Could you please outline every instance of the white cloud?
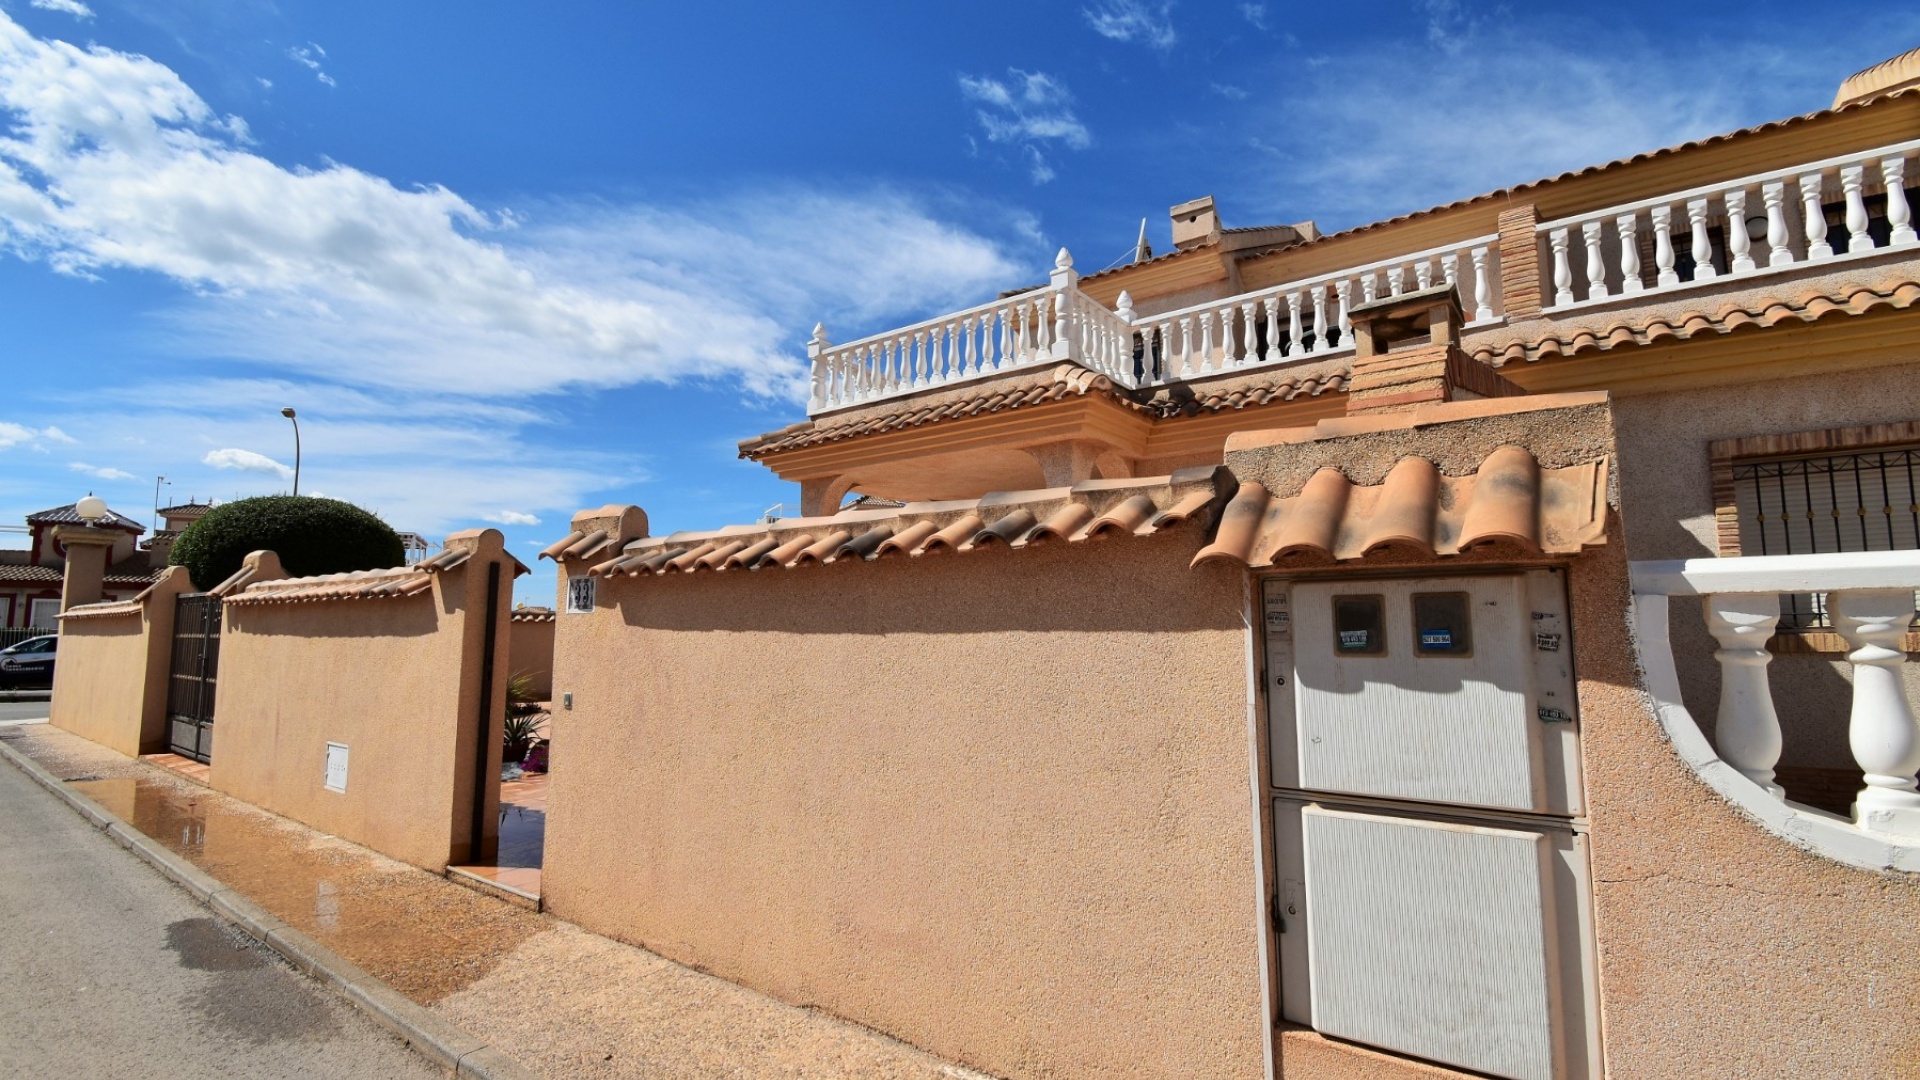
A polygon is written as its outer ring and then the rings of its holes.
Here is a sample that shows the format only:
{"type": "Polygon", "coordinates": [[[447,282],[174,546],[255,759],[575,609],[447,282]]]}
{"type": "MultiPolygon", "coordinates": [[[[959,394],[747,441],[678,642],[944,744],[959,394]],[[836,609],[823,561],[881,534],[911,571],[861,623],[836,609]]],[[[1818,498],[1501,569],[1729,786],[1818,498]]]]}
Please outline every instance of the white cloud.
{"type": "Polygon", "coordinates": [[[1258,29],[1264,30],[1268,29],[1267,17],[1268,13],[1267,5],[1263,3],[1242,3],[1239,8],[1240,13],[1246,21],[1258,29]]]}
{"type": "MultiPolygon", "coordinates": [[[[1022,274],[1001,241],[941,221],[920,201],[880,189],[826,194],[798,189],[739,193],[670,208],[604,203],[543,204],[512,212],[483,210],[442,186],[405,189],[347,165],[285,168],[252,149],[244,120],[218,115],[171,70],[145,57],[35,38],[0,12],[0,116],[12,122],[0,138],[0,248],[78,276],[128,268],[165,274],[193,290],[170,322],[185,352],[273,365],[355,385],[491,396],[704,377],[759,394],[794,395],[805,377],[801,345],[815,318],[896,318],[979,298],[1022,274]]],[[[1034,136],[1085,145],[1085,130],[1058,108],[1064,92],[1043,75],[1013,90],[1034,136]]]]}
{"type": "Polygon", "coordinates": [[[1248,91],[1241,87],[1227,84],[1213,83],[1209,85],[1212,92],[1233,101],[1244,101],[1250,96],[1248,91]]]}
{"type": "Polygon", "coordinates": [[[71,470],[106,480],[130,480],[135,479],[134,475],[123,470],[110,467],[95,466],[82,462],[71,462],[69,466],[71,470]]]}
{"type": "Polygon", "coordinates": [[[540,518],[533,514],[512,510],[502,510],[492,513],[481,515],[483,520],[505,525],[531,526],[540,524],[540,518]]]}
{"type": "Polygon", "coordinates": [[[1072,110],[1072,95],[1060,80],[1044,73],[1009,69],[1007,81],[985,76],[960,76],[959,83],[963,97],[980,104],[975,116],[989,141],[1015,146],[1029,165],[1030,176],[1037,185],[1047,182],[1055,175],[1042,149],[1055,142],[1071,149],[1083,149],[1091,144],[1091,133],[1072,110]]]}
{"type": "Polygon", "coordinates": [[[70,444],[76,441],[57,427],[52,426],[36,429],[12,422],[0,421],[0,451],[16,446],[23,445],[36,449],[45,449],[41,444],[47,441],[70,444]]]}
{"type": "Polygon", "coordinates": [[[94,19],[94,13],[91,8],[77,0],[30,0],[30,5],[37,9],[63,13],[82,19],[94,19]]]}
{"type": "Polygon", "coordinates": [[[1167,51],[1177,42],[1177,34],[1170,20],[1171,3],[1151,5],[1140,0],[1104,0],[1092,7],[1082,9],[1082,13],[1091,28],[1104,37],[1121,42],[1139,42],[1157,50],[1167,51]]]}
{"type": "Polygon", "coordinates": [[[249,450],[234,448],[224,448],[208,452],[202,459],[202,463],[218,469],[234,470],[272,475],[284,480],[291,479],[295,473],[293,469],[264,455],[249,450]]]}
{"type": "Polygon", "coordinates": [[[328,87],[337,87],[336,80],[323,70],[321,62],[326,56],[325,50],[316,43],[309,42],[306,46],[298,46],[287,49],[286,55],[291,59],[314,72],[317,80],[328,87]]]}

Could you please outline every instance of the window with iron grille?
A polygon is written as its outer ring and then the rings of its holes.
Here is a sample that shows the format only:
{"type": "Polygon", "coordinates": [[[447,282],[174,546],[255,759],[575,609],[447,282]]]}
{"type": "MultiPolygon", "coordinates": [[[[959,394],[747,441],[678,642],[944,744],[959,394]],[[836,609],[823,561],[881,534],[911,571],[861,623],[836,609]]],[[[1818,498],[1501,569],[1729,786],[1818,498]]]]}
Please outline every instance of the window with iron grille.
{"type": "Polygon", "coordinates": [[[570,613],[590,613],[594,610],[596,597],[595,593],[596,579],[589,577],[573,577],[568,580],[568,597],[566,610],[570,613]]]}
{"type": "MultiPolygon", "coordinates": [[[[1733,509],[1738,521],[1738,555],[1794,555],[1920,549],[1920,443],[1825,455],[1732,460],[1733,509]]],[[[1826,629],[1830,626],[1822,594],[1784,594],[1780,630],[1826,629]]]]}

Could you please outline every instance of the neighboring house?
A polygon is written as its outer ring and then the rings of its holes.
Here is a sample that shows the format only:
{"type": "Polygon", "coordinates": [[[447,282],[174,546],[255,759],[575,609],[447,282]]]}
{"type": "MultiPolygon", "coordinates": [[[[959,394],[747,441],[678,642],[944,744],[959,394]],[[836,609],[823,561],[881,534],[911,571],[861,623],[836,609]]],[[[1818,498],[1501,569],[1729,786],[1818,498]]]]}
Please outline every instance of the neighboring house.
{"type": "MultiPolygon", "coordinates": [[[[57,628],[67,552],[54,534],[59,527],[87,525],[70,504],[27,515],[29,548],[0,550],[0,628],[57,628]]],[[[145,527],[112,510],[96,527],[121,534],[108,553],[103,589],[105,600],[129,599],[151,584],[165,564],[165,553],[178,529],[184,528],[190,517],[165,517],[169,525],[144,547],[137,542],[145,527]]],[[[205,507],[168,508],[190,512],[205,507]]]]}

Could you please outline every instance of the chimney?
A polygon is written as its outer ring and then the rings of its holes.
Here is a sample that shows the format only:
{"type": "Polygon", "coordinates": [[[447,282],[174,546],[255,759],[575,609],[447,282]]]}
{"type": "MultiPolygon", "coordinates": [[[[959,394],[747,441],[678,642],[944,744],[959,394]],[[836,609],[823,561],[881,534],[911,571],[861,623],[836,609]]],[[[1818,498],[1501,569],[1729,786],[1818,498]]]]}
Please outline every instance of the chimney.
{"type": "Polygon", "coordinates": [[[1348,414],[1407,410],[1445,402],[1520,395],[1526,392],[1490,367],[1467,356],[1460,346],[1459,332],[1465,321],[1454,286],[1445,285],[1384,298],[1354,307],[1349,311],[1356,351],[1349,385],[1348,414]]]}
{"type": "Polygon", "coordinates": [[[1183,250],[1220,239],[1221,227],[1213,196],[1209,195],[1170,207],[1172,234],[1176,249],[1183,250]]]}

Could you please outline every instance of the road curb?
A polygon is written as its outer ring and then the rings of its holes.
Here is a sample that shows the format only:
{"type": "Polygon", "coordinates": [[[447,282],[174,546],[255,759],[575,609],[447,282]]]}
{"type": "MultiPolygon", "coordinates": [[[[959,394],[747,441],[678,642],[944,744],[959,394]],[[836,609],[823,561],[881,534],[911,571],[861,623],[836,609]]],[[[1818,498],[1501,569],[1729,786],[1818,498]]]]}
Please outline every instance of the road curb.
{"type": "Polygon", "coordinates": [[[12,747],[0,741],[0,754],[94,826],[157,869],[218,915],[279,954],[296,969],[314,978],[407,1042],[410,1049],[457,1076],[493,1080],[535,1080],[535,1074],[475,1036],[436,1015],[202,871],[141,832],[12,747]]]}

